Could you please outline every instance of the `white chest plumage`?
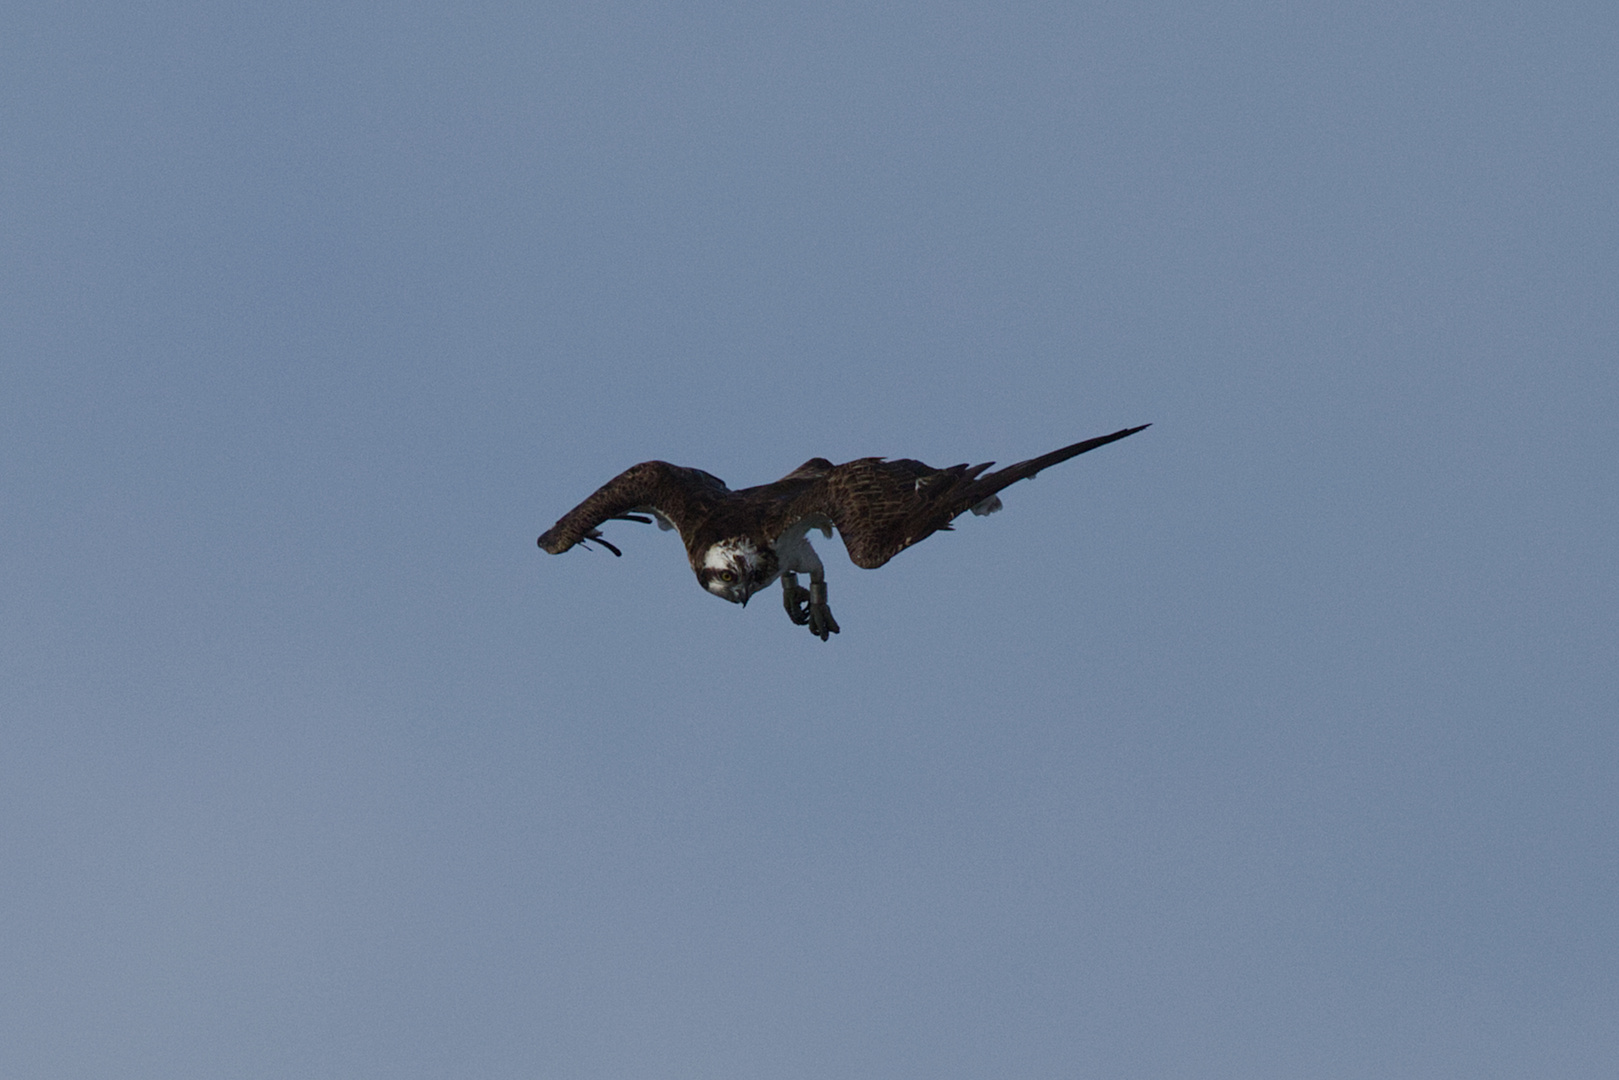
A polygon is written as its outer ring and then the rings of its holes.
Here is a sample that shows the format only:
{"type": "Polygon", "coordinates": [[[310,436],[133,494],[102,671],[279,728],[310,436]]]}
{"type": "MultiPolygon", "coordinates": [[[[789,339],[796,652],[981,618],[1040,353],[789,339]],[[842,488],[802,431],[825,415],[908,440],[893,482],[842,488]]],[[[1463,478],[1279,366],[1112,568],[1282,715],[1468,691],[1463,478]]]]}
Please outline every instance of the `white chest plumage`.
{"type": "Polygon", "coordinates": [[[808,541],[807,534],[813,529],[819,529],[825,537],[830,538],[832,534],[832,522],[825,517],[811,516],[800,520],[787,528],[776,540],[774,548],[780,562],[779,570],[787,572],[820,572],[824,568],[821,560],[808,541]]]}

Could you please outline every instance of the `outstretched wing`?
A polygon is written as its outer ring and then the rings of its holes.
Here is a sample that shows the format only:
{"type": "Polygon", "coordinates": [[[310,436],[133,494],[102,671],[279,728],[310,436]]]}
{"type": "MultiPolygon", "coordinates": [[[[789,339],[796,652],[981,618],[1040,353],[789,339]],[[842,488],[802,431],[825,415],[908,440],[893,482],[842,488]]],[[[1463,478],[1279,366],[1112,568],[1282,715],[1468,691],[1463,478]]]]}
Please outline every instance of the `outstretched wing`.
{"type": "Polygon", "coordinates": [[[634,511],[653,512],[678,529],[684,541],[713,513],[714,506],[729,489],[716,477],[701,470],[682,467],[659,461],[649,461],[630,467],[592,494],[538,538],[538,545],[549,553],[560,554],[580,542],[596,541],[617,555],[621,554],[616,547],[601,538],[599,526],[610,519],[649,522],[650,518],[634,516],[634,511]]]}
{"type": "Polygon", "coordinates": [[[1002,489],[1060,462],[1135,433],[1150,425],[1143,425],[1088,440],[986,474],[992,463],[936,469],[914,460],[862,459],[834,467],[827,475],[820,495],[824,509],[841,533],[851,561],[865,569],[880,567],[901,551],[941,529],[949,529],[953,518],[990,500],[1002,489]]]}

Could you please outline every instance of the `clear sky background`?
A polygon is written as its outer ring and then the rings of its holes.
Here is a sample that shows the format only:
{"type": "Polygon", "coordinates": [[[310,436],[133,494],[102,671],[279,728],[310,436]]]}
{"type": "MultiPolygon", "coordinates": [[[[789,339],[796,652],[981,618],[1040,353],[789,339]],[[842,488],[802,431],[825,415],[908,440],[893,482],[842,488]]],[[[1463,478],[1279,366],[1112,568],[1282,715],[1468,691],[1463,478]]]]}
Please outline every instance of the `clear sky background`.
{"type": "Polygon", "coordinates": [[[1609,3],[1213,3],[639,4],[81,3],[11,0],[0,15],[0,1074],[19,1078],[1611,1077],[1619,1073],[1619,188],[1619,7],[1609,3]],[[842,634],[825,645],[787,621],[773,595],[744,611],[700,592],[673,537],[632,523],[610,527],[624,553],[541,554],[534,537],[616,471],[654,456],[712,471],[737,487],[773,480],[811,456],[1008,462],[1146,421],[1154,427],[1011,489],[1005,507],[867,573],[822,541],[842,634]]]}

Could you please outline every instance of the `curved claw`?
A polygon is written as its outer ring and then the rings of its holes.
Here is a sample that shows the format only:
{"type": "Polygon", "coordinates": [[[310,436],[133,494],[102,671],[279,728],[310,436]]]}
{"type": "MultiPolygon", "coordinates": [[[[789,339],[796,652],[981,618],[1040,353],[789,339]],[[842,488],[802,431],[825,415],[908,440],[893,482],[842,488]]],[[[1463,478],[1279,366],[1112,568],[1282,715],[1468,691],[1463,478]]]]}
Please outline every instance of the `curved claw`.
{"type": "Polygon", "coordinates": [[[825,641],[829,639],[829,634],[840,633],[840,628],[833,618],[829,609],[825,604],[811,605],[809,610],[808,623],[811,633],[825,641]]]}
{"type": "Polygon", "coordinates": [[[787,572],[782,575],[783,603],[790,620],[796,625],[806,625],[810,620],[810,613],[807,604],[812,594],[798,584],[796,573],[787,572]]]}
{"type": "Polygon", "coordinates": [[[840,633],[840,628],[833,617],[827,602],[827,589],[825,581],[812,581],[809,593],[808,624],[811,633],[825,641],[829,639],[830,634],[840,633]]]}

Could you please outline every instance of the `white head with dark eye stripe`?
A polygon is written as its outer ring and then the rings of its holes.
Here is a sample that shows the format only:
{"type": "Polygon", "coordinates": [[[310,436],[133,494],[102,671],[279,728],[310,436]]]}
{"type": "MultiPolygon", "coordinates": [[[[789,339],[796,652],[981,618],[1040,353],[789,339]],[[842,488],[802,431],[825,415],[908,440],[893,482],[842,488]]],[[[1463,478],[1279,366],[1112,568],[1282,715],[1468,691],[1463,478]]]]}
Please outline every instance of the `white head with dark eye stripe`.
{"type": "Polygon", "coordinates": [[[708,591],[733,603],[746,604],[749,597],[777,576],[777,560],[773,552],[760,550],[746,539],[732,538],[711,545],[704,553],[701,567],[696,571],[701,585],[708,591]]]}

